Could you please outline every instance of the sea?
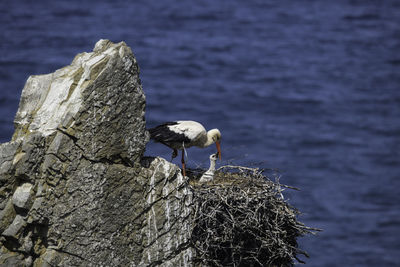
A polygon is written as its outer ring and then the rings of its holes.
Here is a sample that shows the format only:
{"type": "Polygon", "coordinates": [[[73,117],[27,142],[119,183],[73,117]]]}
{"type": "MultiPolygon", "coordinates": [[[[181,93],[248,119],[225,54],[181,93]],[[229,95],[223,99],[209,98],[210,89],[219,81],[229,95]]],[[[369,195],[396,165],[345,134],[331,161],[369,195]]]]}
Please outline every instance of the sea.
{"type": "MultiPolygon", "coordinates": [[[[114,42],[124,41],[132,48],[141,70],[140,76],[146,97],[146,120],[148,128],[171,120],[193,120],[201,122],[207,129],[218,128],[222,134],[222,161],[216,166],[235,165],[277,170],[281,183],[301,189],[284,191],[284,198],[302,213],[298,219],[308,226],[323,229],[319,234],[299,238],[299,247],[309,252],[310,258],[300,257],[310,266],[400,266],[400,1],[392,0],[283,0],[279,1],[257,0],[238,1],[232,0],[165,1],[145,0],[81,1],[19,0],[0,0],[0,143],[8,142],[13,134],[13,120],[17,110],[22,89],[29,75],[47,74],[69,64],[77,53],[90,52],[99,39],[108,39],[114,42]]],[[[187,150],[188,167],[208,167],[210,154],[215,152],[215,146],[203,149],[191,148],[187,150]]],[[[170,160],[171,150],[160,144],[149,142],[145,154],[149,156],[160,156],[170,160]]]]}

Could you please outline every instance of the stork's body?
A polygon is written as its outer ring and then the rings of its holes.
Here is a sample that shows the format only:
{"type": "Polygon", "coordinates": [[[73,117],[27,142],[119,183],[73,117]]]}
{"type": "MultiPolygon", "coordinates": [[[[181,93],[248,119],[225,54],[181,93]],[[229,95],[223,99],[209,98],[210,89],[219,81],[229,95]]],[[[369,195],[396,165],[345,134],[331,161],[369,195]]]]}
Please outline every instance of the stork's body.
{"type": "Polygon", "coordinates": [[[173,149],[173,153],[172,157],[174,158],[178,155],[178,150],[182,150],[182,169],[184,177],[185,175],[185,169],[184,150],[190,147],[195,146],[203,148],[215,143],[217,147],[219,157],[221,158],[220,145],[219,140],[220,142],[221,135],[218,129],[213,129],[207,132],[203,126],[199,123],[194,121],[175,121],[173,122],[167,122],[149,130],[151,138],[173,149]]]}

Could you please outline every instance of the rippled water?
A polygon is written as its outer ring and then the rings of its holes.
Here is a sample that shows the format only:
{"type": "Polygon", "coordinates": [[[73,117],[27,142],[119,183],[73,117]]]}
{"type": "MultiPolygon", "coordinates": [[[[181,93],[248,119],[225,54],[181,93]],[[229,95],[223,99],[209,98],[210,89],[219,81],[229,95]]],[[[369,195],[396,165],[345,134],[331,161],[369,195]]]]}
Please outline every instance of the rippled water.
{"type": "MultiPolygon", "coordinates": [[[[283,175],[281,182],[301,188],[300,192],[287,191],[286,196],[292,204],[304,212],[300,219],[308,225],[325,229],[318,236],[301,239],[301,247],[309,252],[311,258],[306,260],[308,266],[393,266],[399,263],[400,181],[400,2],[394,0],[378,1],[226,1],[205,0],[188,2],[172,1],[121,1],[27,1],[1,0],[0,9],[0,142],[9,141],[13,131],[12,124],[23,85],[29,75],[47,73],[70,63],[77,52],[91,51],[97,39],[104,38],[117,42],[122,40],[132,47],[141,68],[141,77],[147,98],[146,118],[149,128],[167,120],[190,119],[201,121],[207,128],[219,128],[223,135],[223,164],[231,163],[281,169],[283,175]]],[[[210,148],[203,150],[192,148],[189,152],[189,166],[208,165],[208,156],[216,149],[210,148]]],[[[170,150],[158,144],[150,143],[145,154],[170,158],[170,150]]]]}

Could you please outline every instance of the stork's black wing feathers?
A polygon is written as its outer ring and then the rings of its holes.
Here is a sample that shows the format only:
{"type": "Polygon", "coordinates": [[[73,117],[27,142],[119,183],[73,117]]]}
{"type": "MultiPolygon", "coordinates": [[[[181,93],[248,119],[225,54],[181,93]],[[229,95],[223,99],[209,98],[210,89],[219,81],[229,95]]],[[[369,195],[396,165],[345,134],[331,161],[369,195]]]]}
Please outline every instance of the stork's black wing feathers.
{"type": "Polygon", "coordinates": [[[178,143],[180,144],[184,143],[188,143],[191,141],[188,137],[183,134],[180,134],[170,130],[168,127],[169,126],[178,124],[178,122],[166,122],[154,128],[149,129],[151,139],[169,146],[174,143],[178,143]]]}

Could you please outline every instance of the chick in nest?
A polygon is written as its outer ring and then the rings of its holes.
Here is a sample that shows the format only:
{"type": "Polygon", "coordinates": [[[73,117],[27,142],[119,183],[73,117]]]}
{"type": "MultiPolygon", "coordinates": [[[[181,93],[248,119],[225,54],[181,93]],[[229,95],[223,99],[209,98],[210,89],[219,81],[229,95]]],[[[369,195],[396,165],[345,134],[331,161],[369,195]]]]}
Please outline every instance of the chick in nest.
{"type": "Polygon", "coordinates": [[[213,180],[214,176],[215,170],[216,161],[218,156],[218,151],[217,153],[211,154],[209,158],[210,158],[210,166],[208,170],[202,175],[199,181],[201,183],[208,182],[212,180],[213,180]]]}

